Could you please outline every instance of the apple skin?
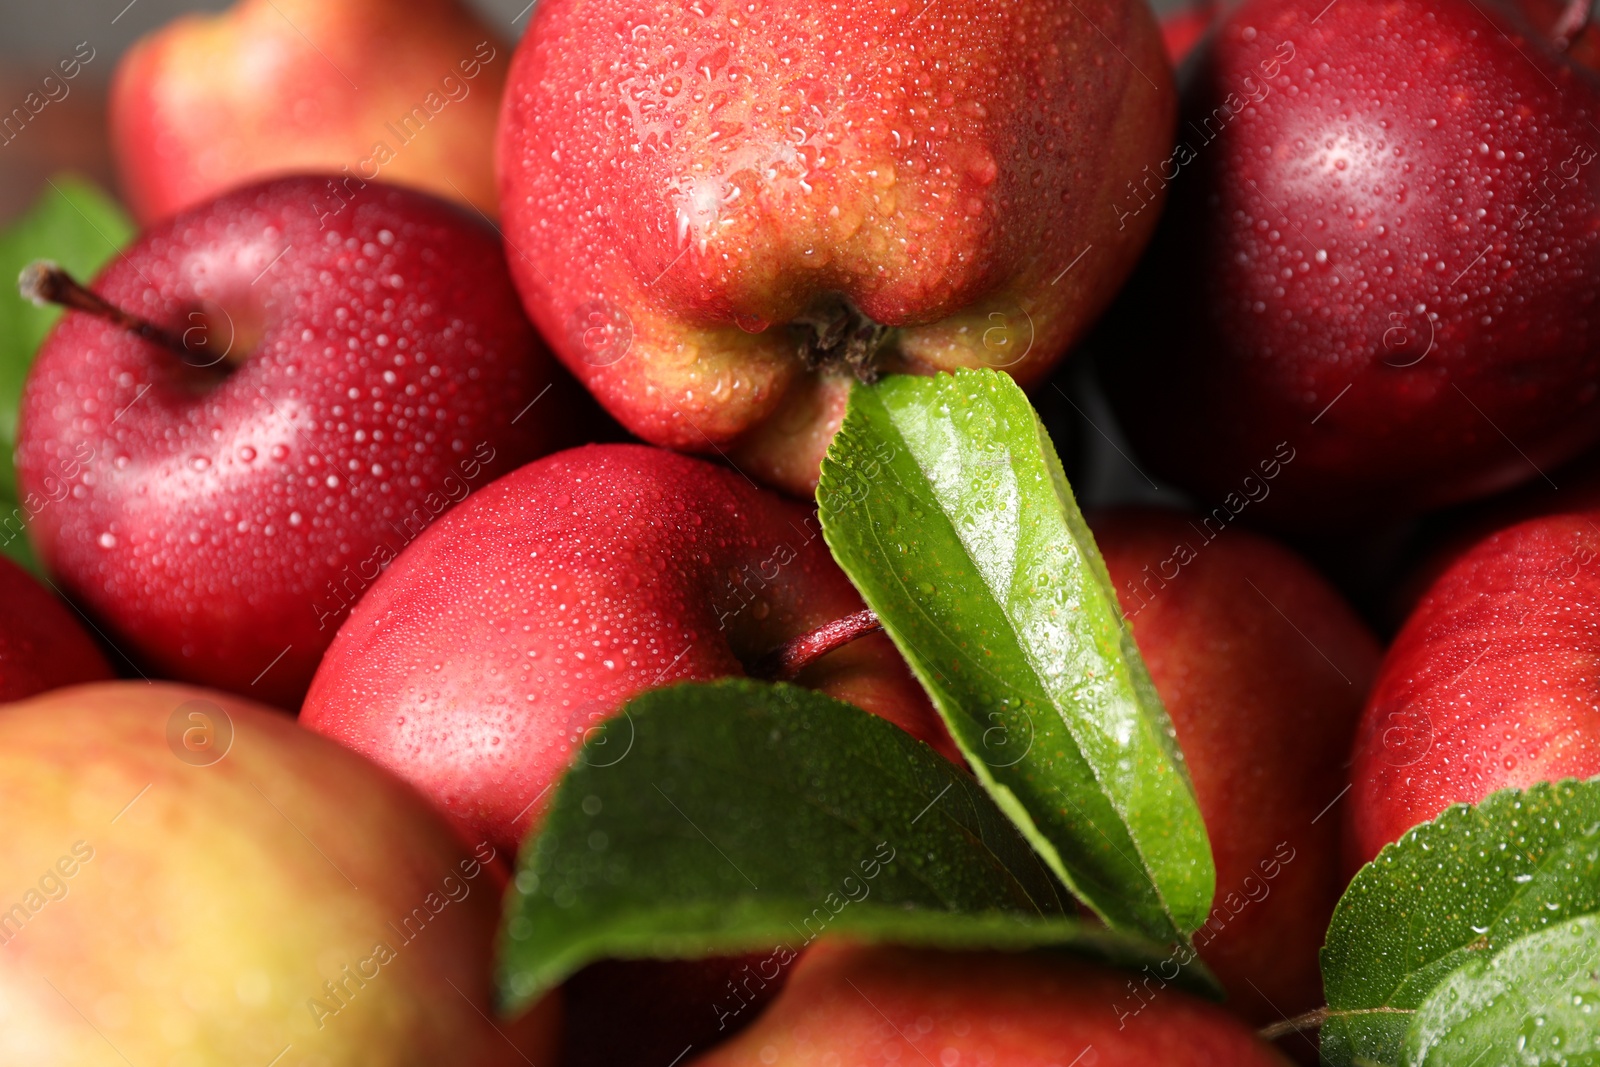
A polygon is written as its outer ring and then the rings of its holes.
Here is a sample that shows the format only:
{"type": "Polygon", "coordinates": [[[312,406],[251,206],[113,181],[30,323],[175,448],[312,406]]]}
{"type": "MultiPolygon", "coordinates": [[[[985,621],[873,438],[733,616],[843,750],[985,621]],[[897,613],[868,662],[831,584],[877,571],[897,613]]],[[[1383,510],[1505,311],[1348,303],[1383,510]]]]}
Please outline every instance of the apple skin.
{"type": "Polygon", "coordinates": [[[1110,204],[1125,184],[1167,154],[1176,102],[1159,31],[1145,4],[1131,0],[994,0],[911,9],[895,0],[844,5],[816,0],[543,0],[513,60],[496,156],[502,212],[513,272],[530,314],[563,362],[622,424],[649,443],[696,452],[724,452],[759,481],[809,497],[825,450],[841,419],[852,372],[836,359],[808,370],[794,322],[839,297],[892,334],[881,355],[885,371],[1001,366],[1026,386],[1038,384],[1112,297],[1145,244],[1158,210],[1120,220],[1110,204]]]}
{"type": "Polygon", "coordinates": [[[498,36],[455,0],[242,0],[224,14],[189,14],[137,43],[120,61],[111,88],[109,122],[114,158],[124,193],[136,217],[147,225],[244,184],[296,172],[328,172],[357,187],[362,179],[406,184],[495,213],[492,143],[510,55],[498,36]]]}
{"type": "Polygon", "coordinates": [[[107,625],[114,643],[166,674],[295,708],[347,607],[419,530],[458,498],[564,441],[565,376],[547,354],[520,310],[492,230],[454,206],[417,192],[373,184],[342,211],[318,223],[319,180],[301,176],[237,191],[144,233],[94,284],[99,294],[176,332],[199,330],[236,339],[245,358],[227,374],[187,367],[171,352],[90,315],[67,313],[40,350],[22,399],[17,464],[23,502],[33,500],[29,539],[67,594],[107,625]],[[516,418],[554,382],[559,386],[524,418],[516,418]]]}
{"type": "Polygon", "coordinates": [[[1062,1067],[1078,1056],[1098,1067],[1283,1067],[1287,1062],[1228,1011],[1172,988],[1160,989],[1138,1012],[1119,1016],[1116,1005],[1132,1000],[1130,975],[1088,960],[1053,954],[947,953],[894,946],[862,946],[820,943],[795,965],[787,988],[756,1023],[726,1044],[691,1063],[691,1067],[883,1067],[916,1063],[998,1064],[1007,1067],[1062,1067]]]}
{"type": "Polygon", "coordinates": [[[175,685],[120,682],[70,688],[0,708],[0,870],[5,871],[0,920],[0,1061],[84,1064],[267,1063],[292,1045],[294,1062],[339,1067],[430,1067],[441,1062],[517,1066],[553,1050],[559,1004],[547,1000],[502,1037],[492,1026],[492,950],[503,883],[489,845],[470,852],[424,800],[395,778],[269,709],[221,693],[175,685]],[[173,723],[202,733],[191,746],[173,738],[173,723]],[[336,1001],[323,983],[347,983],[336,1001]]]}
{"type": "Polygon", "coordinates": [[[1252,520],[1301,529],[1350,529],[1499,491],[1575,455],[1600,435],[1600,228],[1600,140],[1588,123],[1600,104],[1600,78],[1568,60],[1495,2],[1456,0],[1252,0],[1224,19],[1185,105],[1179,136],[1192,153],[1174,181],[1167,217],[1144,265],[1100,335],[1109,351],[1102,368],[1119,415],[1149,465],[1209,504],[1241,496],[1240,483],[1284,441],[1298,453],[1252,520]],[[1245,107],[1228,119],[1227,94],[1245,107]]]}
{"type": "Polygon", "coordinates": [[[0,703],[18,700],[60,687],[109,679],[114,675],[101,651],[70,609],[36,582],[33,577],[9,559],[0,556],[0,703]]]}
{"type": "Polygon", "coordinates": [[[1163,40],[1169,59],[1175,68],[1181,66],[1195,51],[1220,14],[1218,3],[1214,0],[1188,0],[1182,6],[1161,16],[1160,24],[1163,40]]]}
{"type": "Polygon", "coordinates": [[[1363,714],[1353,756],[1346,836],[1348,866],[1353,869],[1373,858],[1383,846],[1455,803],[1477,803],[1496,790],[1570,777],[1600,776],[1600,654],[1593,637],[1600,625],[1600,511],[1535,518],[1492,534],[1458,557],[1427,591],[1389,649],[1363,714]]]}
{"type": "Polygon", "coordinates": [[[1218,887],[1211,923],[1195,936],[1201,956],[1229,990],[1230,1004],[1257,1023],[1275,1022],[1323,1004],[1318,954],[1332,912],[1343,887],[1339,810],[1329,808],[1345,789],[1344,760],[1381,655],[1377,641],[1336,592],[1309,565],[1275,542],[1235,527],[1207,536],[1182,512],[1130,507],[1091,516],[1091,525],[1146,664],[1177,731],[1213,847],[1218,887]]]}
{"type": "MultiPolygon", "coordinates": [[[[301,712],[302,724],[353,748],[410,781],[463,824],[467,835],[512,853],[540,817],[575,750],[636,693],[677,682],[738,676],[783,642],[862,609],[860,598],[823,543],[814,509],[755,487],[739,474],[700,460],[638,445],[598,445],[569,450],[530,464],[485,488],[419,536],[358,604],[325,656],[301,712]]],[[[942,723],[886,635],[877,632],[811,663],[794,681],[875,712],[958,759],[942,723]]],[[[626,719],[602,735],[621,759],[630,743],[626,719]]]]}

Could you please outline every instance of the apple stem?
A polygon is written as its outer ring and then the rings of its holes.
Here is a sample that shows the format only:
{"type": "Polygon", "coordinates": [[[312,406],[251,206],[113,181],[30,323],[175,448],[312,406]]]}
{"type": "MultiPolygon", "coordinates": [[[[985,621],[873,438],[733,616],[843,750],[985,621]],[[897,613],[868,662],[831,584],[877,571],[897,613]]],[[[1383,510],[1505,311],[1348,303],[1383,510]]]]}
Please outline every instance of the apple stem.
{"type": "Polygon", "coordinates": [[[804,331],[799,345],[799,356],[808,369],[816,369],[828,364],[843,363],[863,382],[869,384],[878,378],[877,356],[894,333],[892,328],[877,323],[841,296],[834,295],[794,319],[791,326],[804,331]]]}
{"type": "Polygon", "coordinates": [[[1268,1041],[1274,1041],[1287,1036],[1321,1028],[1330,1020],[1377,1014],[1414,1014],[1416,1009],[1404,1009],[1385,1006],[1361,1009],[1336,1009],[1324,1006],[1261,1028],[1257,1035],[1268,1041]]]}
{"type": "Polygon", "coordinates": [[[792,681],[807,667],[828,653],[857,639],[882,630],[883,624],[870,608],[825,624],[790,640],[762,659],[751,672],[754,676],[776,681],[792,681]]]}
{"type": "Polygon", "coordinates": [[[1290,1019],[1286,1019],[1263,1028],[1259,1032],[1259,1036],[1265,1041],[1275,1041],[1283,1037],[1321,1028],[1330,1016],[1330,1008],[1321,1007],[1290,1019]]]}
{"type": "Polygon", "coordinates": [[[1592,18],[1595,0],[1570,0],[1560,18],[1551,32],[1554,44],[1564,50],[1570,47],[1573,41],[1586,30],[1592,18]]]}
{"type": "Polygon", "coordinates": [[[130,313],[104,299],[79,282],[59,264],[46,260],[38,260],[29,264],[18,277],[18,288],[22,295],[37,306],[57,305],[67,309],[93,315],[169,350],[186,363],[199,367],[213,366],[216,360],[200,352],[191,351],[184,341],[170,332],[130,313]]]}

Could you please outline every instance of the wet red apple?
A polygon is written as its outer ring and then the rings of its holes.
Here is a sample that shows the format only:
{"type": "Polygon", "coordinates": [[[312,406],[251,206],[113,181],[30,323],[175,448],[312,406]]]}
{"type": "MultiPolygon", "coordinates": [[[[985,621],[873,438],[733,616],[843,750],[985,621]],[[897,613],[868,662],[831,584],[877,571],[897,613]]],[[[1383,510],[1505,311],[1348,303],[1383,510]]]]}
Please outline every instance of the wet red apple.
{"type": "Polygon", "coordinates": [[[1383,846],[1455,803],[1476,803],[1496,790],[1563,778],[1600,776],[1600,651],[1594,636],[1600,629],[1600,511],[1538,517],[1497,531],[1457,557],[1427,590],[1388,651],[1363,715],[1350,772],[1352,784],[1347,824],[1347,857],[1351,868],[1371,859],[1383,846]]]}
{"type": "Polygon", "coordinates": [[[509,259],[528,309],[557,354],[629,431],[654,444],[731,457],[755,478],[809,497],[853,379],[886,371],[1001,366],[1027,386],[1039,383],[1113,296],[1152,230],[1160,208],[1118,213],[1113,201],[1168,154],[1174,99],[1156,21],[1141,0],[980,0],[968,3],[787,0],[542,0],[515,57],[500,126],[498,175],[509,259]]]}
{"type": "MultiPolygon", "coordinates": [[[[621,760],[631,743],[627,719],[606,723],[636,693],[672,683],[761,672],[769,655],[791,641],[863,610],[861,600],[823,542],[813,509],[751,485],[740,473],[668,451],[630,444],[573,449],[534,462],[484,488],[417,539],[357,605],[322,662],[301,714],[304,725],[346,744],[409,780],[459,821],[471,837],[513,853],[549,803],[551,790],[586,739],[596,743],[590,760],[621,760]]],[[[812,661],[794,680],[872,711],[955,754],[941,722],[886,635],[873,633],[812,661]]]]}
{"type": "Polygon", "coordinates": [[[23,394],[16,462],[23,497],[44,501],[26,528],[39,557],[65,591],[100,621],[118,647],[160,673],[295,708],[348,608],[410,542],[449,507],[500,474],[566,441],[570,382],[541,346],[516,299],[494,231],[475,216],[425,194],[374,183],[329,215],[322,180],[300,176],[238,190],[145,232],[87,290],[45,268],[30,272],[34,295],[72,305],[39,352],[23,394]]]}
{"type": "Polygon", "coordinates": [[[1174,185],[1162,232],[1104,332],[1107,377],[1117,410],[1144,460],[1212,506],[1242,499],[1239,484],[1282,445],[1297,454],[1251,519],[1304,529],[1354,528],[1493,493],[1574,456],[1600,436],[1600,138],[1591,123],[1600,106],[1600,76],[1502,3],[1463,0],[1249,0],[1223,20],[1186,101],[1173,162],[1156,185],[1174,185]]]}

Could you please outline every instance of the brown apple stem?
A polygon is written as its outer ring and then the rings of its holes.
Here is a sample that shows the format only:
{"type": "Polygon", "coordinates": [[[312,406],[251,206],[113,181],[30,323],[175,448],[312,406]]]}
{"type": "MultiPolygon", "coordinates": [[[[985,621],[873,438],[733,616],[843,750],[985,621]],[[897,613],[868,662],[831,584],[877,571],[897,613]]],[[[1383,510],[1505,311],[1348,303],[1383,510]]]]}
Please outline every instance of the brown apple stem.
{"type": "Polygon", "coordinates": [[[1293,1018],[1274,1023],[1260,1029],[1258,1033],[1263,1040],[1272,1041],[1293,1034],[1319,1029],[1326,1021],[1330,1014],[1330,1009],[1323,1006],[1293,1018]]]}
{"type": "Polygon", "coordinates": [[[1378,1014],[1414,1014],[1414,1009],[1383,1007],[1360,1009],[1334,1009],[1330,1007],[1321,1007],[1289,1019],[1274,1023],[1260,1029],[1257,1034],[1265,1040],[1272,1041],[1294,1034],[1319,1029],[1332,1019],[1378,1014]]]}
{"type": "Polygon", "coordinates": [[[57,264],[47,260],[38,260],[29,264],[19,275],[18,288],[22,295],[38,306],[56,305],[100,318],[169,350],[186,363],[201,367],[213,365],[217,361],[201,352],[191,351],[182,339],[168,331],[128,312],[97,295],[57,264]]]}
{"type": "Polygon", "coordinates": [[[1593,10],[1596,0],[1570,0],[1551,33],[1554,44],[1564,50],[1570,47],[1571,43],[1586,30],[1593,16],[1593,10]]]}
{"type": "Polygon", "coordinates": [[[878,376],[878,355],[893,335],[893,329],[874,321],[841,296],[836,295],[819,302],[790,324],[802,332],[798,355],[808,368],[815,369],[832,364],[842,364],[851,370],[859,380],[871,384],[878,376]]]}
{"type": "Polygon", "coordinates": [[[858,639],[883,629],[882,623],[871,609],[867,609],[833,621],[792,639],[762,659],[751,672],[754,676],[776,681],[791,681],[812,663],[834,650],[858,639]]]}

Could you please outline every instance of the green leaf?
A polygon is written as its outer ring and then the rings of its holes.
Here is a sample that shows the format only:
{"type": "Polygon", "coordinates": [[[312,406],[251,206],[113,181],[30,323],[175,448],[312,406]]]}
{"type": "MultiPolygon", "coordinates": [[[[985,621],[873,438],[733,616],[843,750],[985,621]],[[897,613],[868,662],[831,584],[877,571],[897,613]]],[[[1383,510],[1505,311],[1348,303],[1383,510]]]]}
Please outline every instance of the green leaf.
{"type": "MultiPolygon", "coordinates": [[[[791,954],[820,934],[958,948],[1081,947],[1121,961],[1182,960],[1149,942],[1111,932],[1074,917],[1065,894],[1015,829],[967,774],[890,723],[842,702],[799,687],[730,680],[651,691],[638,697],[587,744],[559,787],[543,827],[524,844],[502,934],[500,990],[506,1005],[519,1008],[590,962],[605,958],[673,958],[784,948],[791,954]]],[[[1195,963],[1189,981],[1207,981],[1195,963]]]]}
{"type": "Polygon", "coordinates": [[[1600,782],[1566,781],[1495,793],[1477,806],[1454,805],[1433,821],[1414,828],[1359,872],[1336,909],[1322,957],[1330,1015],[1321,1032],[1324,1063],[1351,1065],[1600,1064],[1600,782]],[[1514,1061],[1488,1051],[1517,1049],[1514,1061]]]}
{"type": "Polygon", "coordinates": [[[846,418],[824,461],[818,497],[827,544],[924,684],[981,781],[1057,874],[1108,923],[1166,941],[1182,937],[1203,923],[1214,892],[1215,873],[1206,832],[1171,725],[1120,611],[1110,579],[1043,426],[1010,377],[991,371],[962,371],[952,376],[893,376],[853,390],[846,418]]]}
{"type": "MultiPolygon", "coordinates": [[[[15,282],[22,269],[34,259],[53,259],[82,279],[91,278],[134,234],[134,225],[118,205],[90,183],[70,175],[58,175],[50,179],[42,196],[27,213],[0,232],[0,517],[11,517],[18,504],[12,456],[16,441],[18,408],[25,379],[40,345],[60,314],[59,308],[37,308],[19,295],[15,282]]],[[[37,570],[26,537],[17,536],[8,528],[0,526],[0,551],[37,570]]]]}

